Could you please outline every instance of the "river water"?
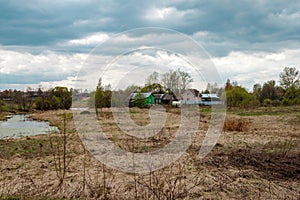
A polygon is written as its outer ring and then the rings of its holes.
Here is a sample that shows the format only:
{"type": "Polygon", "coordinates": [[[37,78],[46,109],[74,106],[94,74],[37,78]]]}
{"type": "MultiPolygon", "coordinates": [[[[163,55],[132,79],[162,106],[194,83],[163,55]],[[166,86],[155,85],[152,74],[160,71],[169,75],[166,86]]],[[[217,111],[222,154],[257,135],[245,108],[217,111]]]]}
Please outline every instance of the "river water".
{"type": "Polygon", "coordinates": [[[46,134],[52,132],[58,132],[59,130],[57,127],[49,125],[49,122],[41,121],[35,121],[31,119],[28,115],[10,115],[12,116],[8,116],[7,120],[1,121],[0,122],[0,139],[14,138],[18,138],[28,136],[43,134],[46,134]]]}

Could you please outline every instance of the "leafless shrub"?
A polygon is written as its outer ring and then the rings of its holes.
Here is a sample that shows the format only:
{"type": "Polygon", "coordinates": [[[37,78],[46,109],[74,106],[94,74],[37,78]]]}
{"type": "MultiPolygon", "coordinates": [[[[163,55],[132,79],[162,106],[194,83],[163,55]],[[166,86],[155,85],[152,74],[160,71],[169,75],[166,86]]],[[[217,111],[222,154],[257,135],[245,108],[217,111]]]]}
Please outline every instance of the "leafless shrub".
{"type": "Polygon", "coordinates": [[[191,193],[191,191],[201,184],[202,180],[200,178],[199,174],[201,171],[192,175],[187,168],[187,165],[180,163],[176,163],[178,164],[173,164],[169,166],[157,171],[151,172],[147,175],[140,175],[137,181],[139,185],[139,197],[145,199],[157,199],[159,200],[164,199],[168,200],[181,199],[188,199],[191,193]]]}
{"type": "Polygon", "coordinates": [[[59,185],[60,187],[63,183],[66,175],[67,169],[72,159],[72,157],[68,157],[67,154],[67,148],[68,136],[69,136],[67,132],[67,120],[69,119],[66,114],[62,114],[63,122],[61,130],[61,131],[58,135],[54,134],[50,134],[49,137],[50,147],[51,153],[53,157],[56,174],[57,177],[59,181],[59,185]]]}
{"type": "Polygon", "coordinates": [[[85,186],[88,192],[88,196],[84,197],[90,199],[106,199],[104,200],[110,199],[114,199],[115,196],[117,196],[119,188],[121,188],[116,185],[116,174],[114,170],[110,169],[108,169],[103,163],[100,170],[99,168],[96,172],[96,174],[86,173],[86,186],[85,186]]]}

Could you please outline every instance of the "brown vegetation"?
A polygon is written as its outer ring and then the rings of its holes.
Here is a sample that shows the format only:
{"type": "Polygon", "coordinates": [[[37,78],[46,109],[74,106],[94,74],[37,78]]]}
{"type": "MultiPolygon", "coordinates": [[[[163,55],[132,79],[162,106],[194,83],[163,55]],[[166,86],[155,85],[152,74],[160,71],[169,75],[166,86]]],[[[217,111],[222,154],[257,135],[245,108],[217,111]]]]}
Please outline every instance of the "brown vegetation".
{"type": "Polygon", "coordinates": [[[247,119],[239,117],[231,117],[227,116],[225,119],[223,130],[226,131],[232,131],[245,132],[249,130],[251,123],[249,119],[247,119]]]}
{"type": "MultiPolygon", "coordinates": [[[[300,136],[298,108],[298,112],[282,113],[278,115],[240,116],[228,114],[225,123],[224,130],[217,144],[211,153],[202,160],[197,156],[210,119],[209,113],[201,113],[201,117],[199,134],[187,152],[176,162],[162,169],[143,175],[125,173],[109,168],[93,158],[84,148],[76,133],[73,121],[67,117],[64,124],[64,116],[71,116],[70,111],[52,111],[36,113],[32,116],[37,119],[48,120],[54,125],[58,125],[62,131],[66,127],[65,135],[61,134],[41,135],[22,139],[1,141],[0,168],[0,196],[36,199],[49,198],[102,199],[300,199],[300,136]],[[61,171],[65,175],[56,175],[61,171]],[[65,155],[66,166],[63,164],[65,155]]],[[[135,149],[131,148],[133,138],[121,133],[119,129],[114,123],[111,113],[104,109],[98,117],[106,133],[115,143],[128,150],[137,152],[150,151],[167,143],[179,126],[180,111],[176,113],[176,109],[169,111],[166,125],[160,133],[153,137],[139,141],[134,139],[135,149]]],[[[148,116],[146,110],[136,109],[130,114],[139,124],[147,124],[148,116]]]]}

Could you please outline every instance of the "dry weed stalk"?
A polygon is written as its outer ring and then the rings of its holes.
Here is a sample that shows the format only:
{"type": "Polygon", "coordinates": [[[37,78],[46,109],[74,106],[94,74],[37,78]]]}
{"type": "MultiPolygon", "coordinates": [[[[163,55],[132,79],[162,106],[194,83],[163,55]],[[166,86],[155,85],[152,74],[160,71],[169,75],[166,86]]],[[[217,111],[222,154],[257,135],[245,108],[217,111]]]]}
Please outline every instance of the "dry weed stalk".
{"type": "Polygon", "coordinates": [[[67,141],[68,137],[67,130],[67,120],[69,119],[66,114],[65,112],[62,116],[63,120],[62,130],[61,131],[59,135],[54,137],[50,133],[49,136],[50,148],[52,156],[53,156],[56,175],[59,181],[59,188],[63,183],[66,175],[67,169],[72,159],[72,157],[67,158],[67,141]]]}
{"type": "Polygon", "coordinates": [[[86,188],[89,191],[87,199],[104,199],[106,200],[109,199],[116,199],[113,197],[117,196],[120,188],[116,185],[115,184],[116,175],[114,171],[110,169],[109,169],[103,164],[102,163],[101,168],[102,169],[97,170],[96,175],[91,175],[90,173],[86,172],[86,188]]]}
{"type": "Polygon", "coordinates": [[[200,175],[201,171],[194,174],[190,177],[188,177],[188,172],[187,165],[181,163],[177,164],[173,164],[158,171],[151,172],[147,175],[141,175],[139,178],[138,183],[142,191],[147,190],[146,195],[147,193],[146,199],[156,199],[160,200],[163,199],[170,200],[188,198],[192,191],[192,190],[202,184],[202,179],[200,179],[200,175]]]}

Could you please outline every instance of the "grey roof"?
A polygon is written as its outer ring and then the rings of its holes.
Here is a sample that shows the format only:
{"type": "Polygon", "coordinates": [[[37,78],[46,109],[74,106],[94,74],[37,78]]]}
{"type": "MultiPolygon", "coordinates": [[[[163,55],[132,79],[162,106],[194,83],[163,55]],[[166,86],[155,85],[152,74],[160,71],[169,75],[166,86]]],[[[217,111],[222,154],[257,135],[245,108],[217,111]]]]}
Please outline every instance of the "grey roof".
{"type": "Polygon", "coordinates": [[[173,95],[169,94],[165,94],[162,99],[165,100],[172,100],[176,99],[173,95]]]}
{"type": "Polygon", "coordinates": [[[201,94],[201,97],[204,98],[220,98],[216,95],[218,94],[201,94]]]}
{"type": "Polygon", "coordinates": [[[154,94],[155,99],[162,99],[164,95],[165,94],[154,94]]]}

